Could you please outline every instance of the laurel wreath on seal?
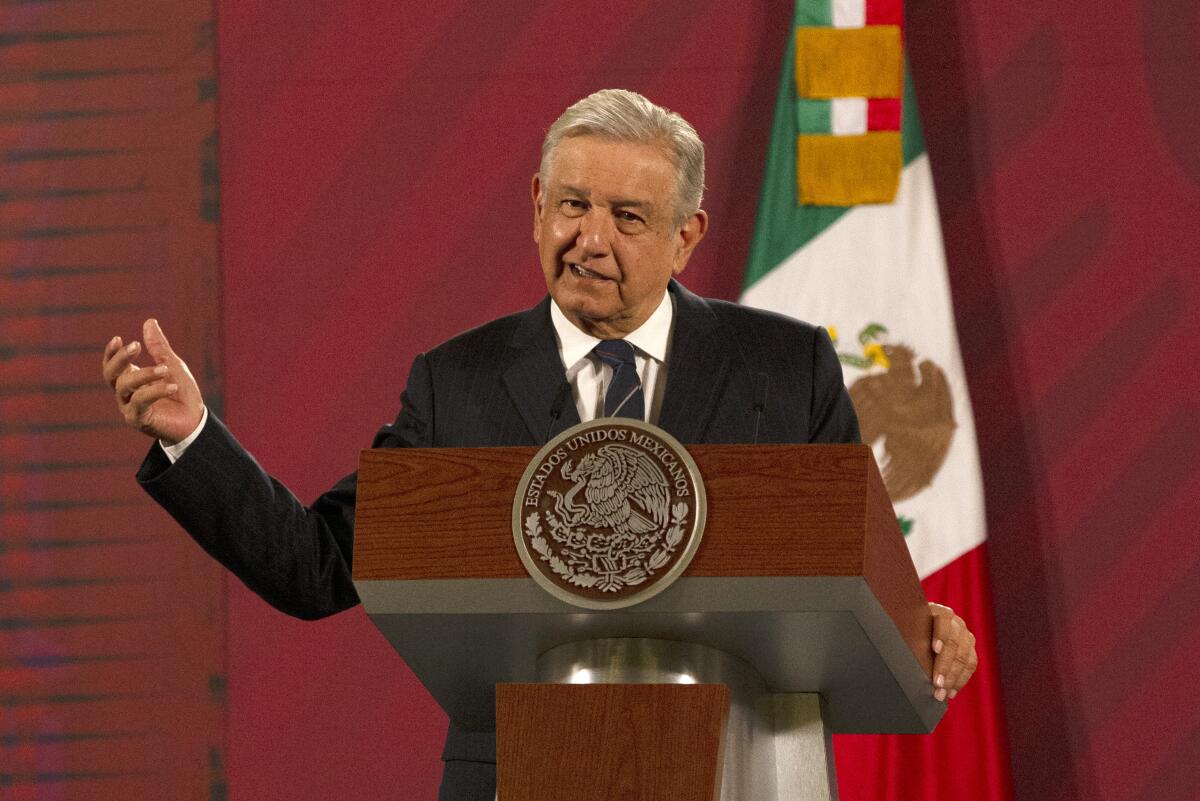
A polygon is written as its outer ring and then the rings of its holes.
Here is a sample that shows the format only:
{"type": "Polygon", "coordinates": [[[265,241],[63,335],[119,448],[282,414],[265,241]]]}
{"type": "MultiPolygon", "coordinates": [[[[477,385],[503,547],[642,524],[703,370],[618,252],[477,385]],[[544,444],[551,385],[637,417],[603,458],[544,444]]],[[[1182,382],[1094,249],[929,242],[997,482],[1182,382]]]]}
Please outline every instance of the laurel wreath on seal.
{"type": "Polygon", "coordinates": [[[563,546],[562,552],[567,556],[566,561],[554,552],[545,536],[539,513],[530,513],[525,520],[525,532],[531,546],[555,574],[571,585],[583,588],[596,588],[603,592],[616,592],[626,587],[642,584],[670,561],[671,556],[678,548],[684,537],[688,510],[687,504],[681,502],[672,506],[670,525],[662,539],[654,537],[630,544],[629,550],[642,557],[649,553],[648,557],[631,566],[625,566],[616,571],[595,571],[590,568],[591,560],[586,549],[586,536],[580,531],[566,525],[551,512],[546,512],[553,539],[563,546]]]}

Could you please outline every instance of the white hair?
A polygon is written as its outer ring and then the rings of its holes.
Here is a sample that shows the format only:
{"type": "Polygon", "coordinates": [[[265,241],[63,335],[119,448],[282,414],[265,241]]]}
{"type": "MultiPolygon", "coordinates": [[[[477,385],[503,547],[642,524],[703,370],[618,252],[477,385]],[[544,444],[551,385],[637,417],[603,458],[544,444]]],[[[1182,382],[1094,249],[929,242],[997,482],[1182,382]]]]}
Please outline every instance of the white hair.
{"type": "Polygon", "coordinates": [[[679,227],[700,208],[704,189],[704,146],[694,128],[678,114],[655,104],[638,93],[621,89],[604,89],[596,92],[571,105],[550,127],[543,142],[540,172],[543,183],[547,179],[551,161],[558,144],[565,138],[589,135],[626,142],[663,146],[674,163],[677,175],[677,187],[674,224],[679,227]]]}

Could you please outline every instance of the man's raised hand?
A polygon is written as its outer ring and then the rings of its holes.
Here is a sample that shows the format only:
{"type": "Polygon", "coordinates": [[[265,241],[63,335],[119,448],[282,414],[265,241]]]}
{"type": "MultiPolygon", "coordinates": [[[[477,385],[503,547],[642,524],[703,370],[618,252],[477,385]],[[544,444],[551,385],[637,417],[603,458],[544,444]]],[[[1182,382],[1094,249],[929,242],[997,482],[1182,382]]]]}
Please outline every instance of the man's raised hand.
{"type": "Polygon", "coordinates": [[[150,319],[143,324],[143,342],[153,364],[148,366],[137,366],[133,361],[142,350],[142,343],[135,341],[125,344],[119,336],[110,340],[105,347],[102,367],[104,379],[115,394],[117,405],[127,424],[170,445],[186,438],[201,422],[204,407],[201,392],[187,365],[172,350],[156,320],[150,319]]]}

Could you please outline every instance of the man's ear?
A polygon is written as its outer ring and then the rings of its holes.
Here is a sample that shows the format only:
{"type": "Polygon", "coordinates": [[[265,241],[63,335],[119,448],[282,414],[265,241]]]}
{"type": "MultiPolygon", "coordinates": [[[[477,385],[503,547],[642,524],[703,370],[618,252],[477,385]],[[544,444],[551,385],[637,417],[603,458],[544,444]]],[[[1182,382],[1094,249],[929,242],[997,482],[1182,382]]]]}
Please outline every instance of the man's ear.
{"type": "Polygon", "coordinates": [[[540,226],[543,204],[543,196],[540,175],[540,173],[535,173],[532,178],[531,185],[531,196],[533,204],[534,220],[534,224],[533,237],[535,242],[540,242],[540,226]]]}
{"type": "Polygon", "coordinates": [[[709,222],[708,214],[701,208],[688,218],[676,233],[678,245],[672,270],[675,275],[682,273],[695,248],[707,233],[709,222]]]}

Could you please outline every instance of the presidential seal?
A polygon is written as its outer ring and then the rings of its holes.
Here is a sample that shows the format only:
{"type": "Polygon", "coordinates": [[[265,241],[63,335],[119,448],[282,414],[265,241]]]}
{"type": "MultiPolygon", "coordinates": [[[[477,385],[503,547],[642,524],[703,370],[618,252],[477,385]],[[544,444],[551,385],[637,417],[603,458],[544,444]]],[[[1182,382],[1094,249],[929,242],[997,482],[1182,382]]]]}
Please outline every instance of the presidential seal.
{"type": "Polygon", "coordinates": [[[551,594],[574,605],[594,609],[613,609],[634,605],[663,591],[685,570],[700,542],[706,511],[706,499],[698,471],[688,452],[671,436],[657,427],[633,419],[608,417],[574,426],[544,445],[526,469],[513,503],[513,533],[517,551],[530,576],[551,594]]]}

